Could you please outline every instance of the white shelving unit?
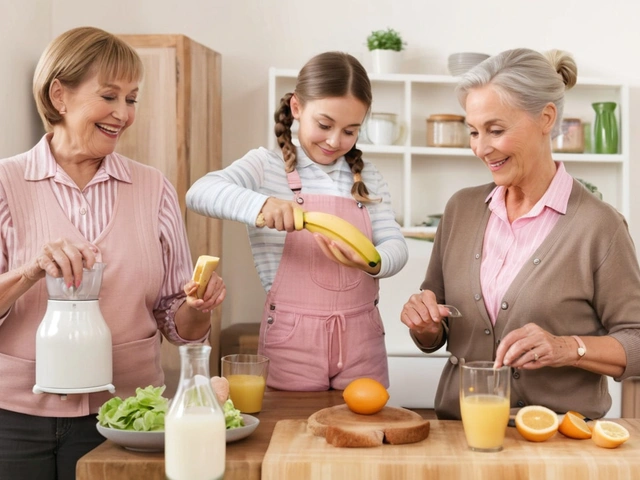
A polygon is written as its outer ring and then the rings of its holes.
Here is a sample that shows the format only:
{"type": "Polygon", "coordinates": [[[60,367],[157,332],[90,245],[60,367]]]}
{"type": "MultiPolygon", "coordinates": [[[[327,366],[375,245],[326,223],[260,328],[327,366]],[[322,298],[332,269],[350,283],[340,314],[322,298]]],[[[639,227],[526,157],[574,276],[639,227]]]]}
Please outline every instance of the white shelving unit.
{"type": "MultiPolygon", "coordinates": [[[[454,94],[457,78],[441,75],[390,74],[370,74],[374,100],[371,112],[387,112],[397,114],[407,133],[398,145],[375,145],[357,142],[369,162],[375,163],[388,183],[396,216],[407,237],[435,234],[435,227],[418,227],[429,215],[442,213],[450,196],[461,188],[492,182],[491,174],[469,148],[434,148],[426,146],[426,119],[433,114],[449,113],[465,115],[454,94]]],[[[408,237],[410,262],[399,274],[380,282],[380,309],[385,327],[390,374],[390,404],[397,406],[431,408],[441,370],[448,360],[448,353],[444,349],[429,355],[422,354],[413,344],[399,318],[402,307],[411,294],[417,291],[426,270],[431,250],[431,243],[408,237]]],[[[591,102],[616,101],[620,143],[619,154],[554,154],[554,160],[563,161],[569,173],[597,186],[606,201],[627,217],[629,212],[629,87],[625,84],[606,80],[579,79],[579,83],[567,93],[563,116],[578,118],[593,125],[595,117],[591,102]]],[[[268,146],[276,149],[273,127],[273,114],[283,95],[294,90],[298,71],[270,68],[269,73],[268,146]]],[[[610,379],[609,384],[613,405],[608,415],[619,418],[621,409],[621,386],[610,379]]]]}
{"type": "MultiPolygon", "coordinates": [[[[389,184],[393,205],[398,220],[407,234],[434,231],[433,227],[418,227],[429,215],[443,212],[447,199],[460,188],[491,182],[491,174],[468,148],[434,148],[426,146],[426,119],[429,115],[443,113],[464,114],[453,92],[459,78],[444,75],[393,74],[370,74],[374,100],[371,111],[397,113],[406,133],[399,145],[375,145],[359,142],[358,147],[366,154],[366,158],[376,164],[389,184]]],[[[595,115],[590,103],[605,101],[616,101],[620,135],[620,153],[613,155],[587,153],[583,154],[554,154],[555,159],[564,162],[569,173],[596,185],[603,194],[605,200],[627,217],[629,213],[629,88],[625,83],[587,78],[580,79],[577,85],[567,93],[564,113],[565,117],[577,117],[593,126],[595,115]]],[[[294,90],[298,70],[271,68],[269,72],[269,129],[267,137],[271,148],[276,147],[273,131],[273,113],[282,96],[294,90]]]]}

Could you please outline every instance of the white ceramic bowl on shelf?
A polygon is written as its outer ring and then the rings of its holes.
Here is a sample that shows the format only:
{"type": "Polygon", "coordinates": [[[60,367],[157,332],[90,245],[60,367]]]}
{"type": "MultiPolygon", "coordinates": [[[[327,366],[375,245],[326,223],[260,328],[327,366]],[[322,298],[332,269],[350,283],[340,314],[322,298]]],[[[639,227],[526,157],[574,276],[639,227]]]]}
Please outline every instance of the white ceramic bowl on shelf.
{"type": "Polygon", "coordinates": [[[486,59],[491,56],[487,54],[468,52],[460,52],[449,55],[448,60],[448,68],[450,73],[455,76],[461,75],[463,74],[486,59]]]}

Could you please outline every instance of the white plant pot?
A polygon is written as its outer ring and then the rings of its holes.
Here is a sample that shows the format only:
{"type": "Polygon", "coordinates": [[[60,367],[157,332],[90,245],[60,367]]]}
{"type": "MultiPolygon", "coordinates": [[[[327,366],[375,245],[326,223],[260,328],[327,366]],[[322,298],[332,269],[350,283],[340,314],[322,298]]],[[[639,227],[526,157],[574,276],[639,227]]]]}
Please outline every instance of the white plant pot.
{"type": "Polygon", "coordinates": [[[393,50],[376,49],[371,51],[372,67],[372,73],[399,73],[402,59],[402,52],[393,50]]]}

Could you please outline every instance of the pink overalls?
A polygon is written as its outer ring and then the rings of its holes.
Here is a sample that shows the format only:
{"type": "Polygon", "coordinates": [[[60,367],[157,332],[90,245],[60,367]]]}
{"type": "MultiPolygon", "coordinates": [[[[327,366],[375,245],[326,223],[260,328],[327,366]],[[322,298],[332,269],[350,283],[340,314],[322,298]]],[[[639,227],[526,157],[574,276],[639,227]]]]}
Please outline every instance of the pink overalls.
{"type": "MultiPolygon", "coordinates": [[[[330,388],[343,389],[353,380],[360,377],[371,377],[388,387],[388,368],[383,326],[377,306],[378,296],[378,281],[358,269],[346,267],[327,258],[317,244],[313,234],[306,230],[287,233],[282,259],[273,284],[268,293],[260,329],[259,353],[270,358],[267,385],[275,389],[299,391],[322,391],[330,388]]],[[[327,195],[300,194],[300,177],[295,170],[287,176],[296,201],[307,211],[320,211],[339,216],[356,226],[371,239],[373,233],[367,209],[353,199],[327,195]]]]}

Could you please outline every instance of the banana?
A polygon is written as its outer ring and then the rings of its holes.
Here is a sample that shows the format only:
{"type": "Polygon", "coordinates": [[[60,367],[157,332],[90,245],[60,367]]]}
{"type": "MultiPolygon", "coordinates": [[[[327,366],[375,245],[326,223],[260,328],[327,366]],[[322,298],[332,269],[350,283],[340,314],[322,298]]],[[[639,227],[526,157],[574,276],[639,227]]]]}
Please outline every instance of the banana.
{"type": "Polygon", "coordinates": [[[305,213],[302,209],[298,208],[294,208],[294,226],[297,231],[301,230],[304,228],[305,218],[305,213]]]}
{"type": "Polygon", "coordinates": [[[319,233],[328,237],[328,238],[344,242],[358,253],[370,267],[375,267],[381,260],[379,253],[369,239],[355,226],[339,217],[329,214],[321,212],[304,212],[299,209],[294,209],[295,227],[297,231],[303,227],[313,233],[319,233]]]}
{"type": "Polygon", "coordinates": [[[206,255],[201,255],[198,259],[195,267],[192,279],[199,284],[196,294],[197,298],[202,298],[203,296],[210,278],[217,267],[220,259],[217,257],[206,255]]]}
{"type": "MultiPolygon", "coordinates": [[[[294,228],[298,231],[304,228],[313,233],[321,233],[329,238],[344,242],[357,252],[370,267],[375,267],[381,260],[379,253],[369,239],[358,229],[353,225],[339,217],[329,214],[321,212],[305,212],[299,208],[294,208],[294,228]]],[[[264,216],[261,212],[256,219],[256,226],[260,228],[265,226],[264,216]]]]}

